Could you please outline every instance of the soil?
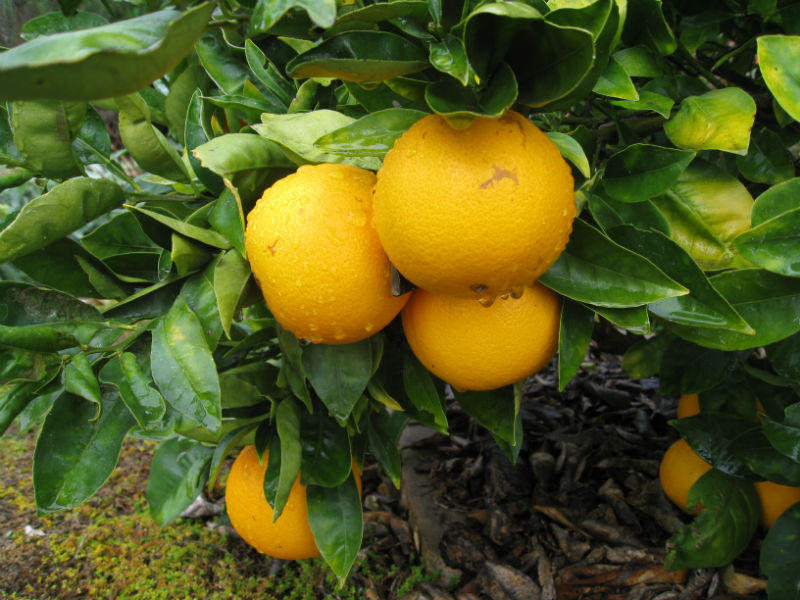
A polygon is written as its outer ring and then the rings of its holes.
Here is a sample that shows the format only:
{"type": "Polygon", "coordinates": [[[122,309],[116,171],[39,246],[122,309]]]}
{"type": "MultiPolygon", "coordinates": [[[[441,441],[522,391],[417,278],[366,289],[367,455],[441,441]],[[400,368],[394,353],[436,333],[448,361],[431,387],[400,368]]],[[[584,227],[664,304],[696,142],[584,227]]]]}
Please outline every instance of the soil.
{"type": "MultiPolygon", "coordinates": [[[[657,480],[660,455],[677,436],[667,422],[675,416],[677,398],[659,396],[657,379],[630,380],[621,368],[619,356],[593,346],[581,373],[560,393],[552,367],[526,383],[521,412],[525,441],[516,464],[511,464],[490,435],[453,404],[448,411],[451,434],[446,436],[414,424],[408,427],[401,441],[404,460],[403,487],[398,491],[373,463],[367,462],[364,473],[365,544],[348,581],[366,600],[510,600],[764,598],[765,581],[759,578],[757,539],[729,568],[666,572],[663,565],[668,538],[689,520],[664,497],[657,480]],[[406,583],[415,580],[412,592],[406,583]]],[[[30,471],[33,435],[27,434],[28,446],[22,447],[13,467],[0,473],[0,598],[78,598],[111,597],[94,592],[75,563],[69,590],[52,591],[47,545],[25,543],[21,532],[28,526],[34,533],[43,523],[33,510],[30,471]],[[24,496],[14,496],[7,491],[16,487],[24,496]],[[29,505],[19,500],[30,493],[29,505]]],[[[241,566],[241,577],[263,577],[291,571],[292,564],[263,558],[234,536],[223,514],[200,510],[204,525],[225,534],[217,544],[241,566]]],[[[114,477],[129,479],[144,490],[152,447],[135,439],[126,446],[114,477]]],[[[133,513],[142,497],[113,494],[113,480],[89,502],[104,506],[106,518],[133,513]]],[[[96,517],[90,510],[47,519],[48,536],[67,534],[86,527],[96,517]]],[[[318,598],[339,598],[334,588],[321,578],[314,588],[318,598]]],[[[191,597],[176,591],[175,598],[191,597]]]]}

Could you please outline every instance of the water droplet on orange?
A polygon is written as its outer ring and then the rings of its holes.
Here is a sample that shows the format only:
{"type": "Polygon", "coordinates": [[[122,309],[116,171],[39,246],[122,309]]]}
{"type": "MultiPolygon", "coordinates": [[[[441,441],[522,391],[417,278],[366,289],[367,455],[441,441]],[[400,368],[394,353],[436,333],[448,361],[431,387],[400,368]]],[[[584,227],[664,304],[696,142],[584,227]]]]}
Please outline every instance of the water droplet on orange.
{"type": "Polygon", "coordinates": [[[487,308],[492,306],[495,300],[495,297],[482,297],[477,300],[483,307],[487,308]]]}

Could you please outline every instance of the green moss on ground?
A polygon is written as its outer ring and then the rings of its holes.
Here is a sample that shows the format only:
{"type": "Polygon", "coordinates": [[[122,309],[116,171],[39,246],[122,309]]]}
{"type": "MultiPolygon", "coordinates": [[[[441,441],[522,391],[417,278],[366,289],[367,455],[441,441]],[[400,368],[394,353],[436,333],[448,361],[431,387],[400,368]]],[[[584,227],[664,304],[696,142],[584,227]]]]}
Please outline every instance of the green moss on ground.
{"type": "Polygon", "coordinates": [[[10,431],[0,439],[0,556],[0,597],[18,600],[109,598],[120,600],[160,600],[189,598],[258,600],[363,599],[370,581],[404,580],[403,591],[410,591],[414,585],[430,579],[400,568],[392,558],[366,549],[354,568],[355,575],[340,589],[333,575],[321,560],[281,563],[259,554],[234,535],[228,535],[224,516],[209,521],[182,519],[160,528],[149,516],[145,494],[147,476],[153,445],[139,440],[127,440],[118,466],[104,487],[86,503],[76,509],[37,517],[30,474],[35,437],[10,431]],[[26,526],[43,534],[26,534],[26,526]]]}

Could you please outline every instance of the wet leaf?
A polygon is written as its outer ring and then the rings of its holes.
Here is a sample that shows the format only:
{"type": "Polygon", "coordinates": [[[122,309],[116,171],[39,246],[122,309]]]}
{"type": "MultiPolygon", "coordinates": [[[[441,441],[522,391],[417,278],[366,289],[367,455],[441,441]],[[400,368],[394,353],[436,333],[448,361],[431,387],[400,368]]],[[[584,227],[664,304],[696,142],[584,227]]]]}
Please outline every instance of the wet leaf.
{"type": "Polygon", "coordinates": [[[213,9],[213,3],[204,3],[183,13],[172,8],[94,28],[39,37],[0,54],[0,76],[5,83],[0,90],[0,100],[50,99],[73,100],[93,100],[132,93],[144,87],[173,68],[193,46],[195,41],[205,28],[213,9]]]}
{"type": "Polygon", "coordinates": [[[149,217],[182,235],[219,249],[226,249],[230,247],[228,240],[213,230],[198,226],[163,214],[159,212],[137,205],[128,207],[149,217]]]}
{"type": "Polygon", "coordinates": [[[574,165],[584,177],[588,179],[591,175],[591,169],[587,158],[583,148],[577,140],[567,134],[558,132],[546,132],[547,137],[555,143],[562,155],[574,165]]]}
{"type": "Polygon", "coordinates": [[[372,372],[372,356],[369,340],[359,342],[339,345],[312,344],[303,349],[302,363],[307,377],[317,394],[333,416],[343,422],[347,419],[356,403],[364,392],[372,372]]]}
{"type": "Polygon", "coordinates": [[[687,151],[640,143],[631,145],[611,156],[607,163],[603,177],[603,188],[613,199],[623,202],[640,202],[654,198],[666,191],[686,169],[695,157],[695,153],[687,151]]]}
{"type": "Polygon", "coordinates": [[[646,306],[642,306],[629,308],[610,308],[597,306],[586,304],[585,306],[601,317],[618,327],[640,335],[644,335],[651,332],[650,316],[646,306]]]}
{"type": "Polygon", "coordinates": [[[785,511],[769,529],[764,539],[759,558],[759,568],[767,578],[767,593],[769,598],[773,600],[796,600],[798,587],[800,587],[800,576],[796,568],[796,563],[793,559],[798,539],[800,535],[800,504],[794,504],[785,511]]]}
{"type": "Polygon", "coordinates": [[[20,37],[27,41],[34,39],[42,35],[48,35],[97,27],[108,24],[107,20],[99,14],[82,11],[78,11],[69,17],[62,12],[50,12],[32,18],[23,25],[20,32],[20,37]]]}
{"type": "Polygon", "coordinates": [[[265,33],[291,9],[299,8],[305,11],[313,23],[319,27],[327,29],[333,25],[336,18],[336,0],[258,0],[253,10],[249,25],[251,34],[255,35],[265,33]]]}
{"type": "Polygon", "coordinates": [[[99,419],[102,402],[99,383],[97,378],[88,359],[84,353],[77,353],[72,359],[64,368],[64,383],[66,391],[82,398],[96,405],[96,412],[93,420],[99,419]]]}
{"type": "Polygon", "coordinates": [[[38,174],[54,179],[61,179],[80,174],[81,170],[72,148],[72,144],[84,122],[87,106],[85,102],[65,102],[53,100],[17,101],[11,104],[10,117],[14,143],[19,152],[25,159],[26,166],[38,174]]]}
{"type": "Polygon", "coordinates": [[[192,502],[198,495],[205,484],[208,474],[208,469],[214,449],[193,440],[175,437],[167,440],[160,445],[153,456],[146,492],[151,516],[158,524],[163,526],[178,517],[192,502]]]}
{"type": "Polygon", "coordinates": [[[461,392],[453,391],[456,400],[464,411],[475,419],[480,424],[502,440],[514,445],[517,439],[516,428],[521,399],[514,386],[507,386],[499,389],[479,392],[473,391],[461,392]]]}
{"type": "Polygon", "coordinates": [[[56,400],[45,420],[38,438],[34,457],[33,480],[37,509],[44,514],[79,505],[93,495],[106,481],[116,466],[124,437],[136,422],[116,394],[104,394],[99,419],[95,418],[96,409],[92,403],[66,392],[56,400]]]}
{"type": "Polygon", "coordinates": [[[391,108],[371,113],[349,124],[334,130],[320,137],[314,142],[315,146],[327,152],[350,156],[374,156],[382,158],[393,145],[395,140],[402,135],[411,125],[428,114],[421,111],[399,108],[391,108]]]}
{"type": "Polygon", "coordinates": [[[622,38],[641,42],[651,47],[660,55],[667,56],[675,52],[677,48],[677,41],[665,18],[663,13],[661,0],[641,0],[627,5],[627,14],[622,38]]]}
{"type": "Polygon", "coordinates": [[[408,398],[417,410],[430,414],[433,418],[435,425],[443,432],[447,430],[447,420],[438,391],[430,373],[413,355],[406,354],[402,365],[403,385],[408,398]]]}
{"type": "Polygon", "coordinates": [[[797,198],[800,193],[800,178],[795,178],[788,181],[772,186],[757,197],[752,207],[751,218],[753,227],[759,226],[769,220],[788,212],[798,208],[797,198]]]}
{"type": "Polygon", "coordinates": [[[592,89],[593,92],[600,95],[624,100],[635,101],[639,101],[639,95],[631,78],[620,64],[612,57],[611,57],[604,73],[602,73],[592,89]]]}
{"type": "Polygon", "coordinates": [[[750,141],[750,132],[754,123],[756,108],[755,100],[741,88],[729,87],[711,91],[699,96],[690,96],[683,100],[677,114],[664,124],[664,131],[672,143],[681,148],[697,151],[704,150],[720,150],[742,155],[747,154],[750,141]]]}
{"type": "Polygon", "coordinates": [[[151,385],[151,378],[144,373],[137,360],[136,355],[130,352],[124,352],[120,355],[113,357],[105,364],[99,374],[99,379],[103,384],[116,386],[119,391],[120,397],[131,413],[140,427],[148,429],[159,424],[166,412],[165,398],[151,385]]]}
{"type": "Polygon", "coordinates": [[[792,154],[788,151],[779,135],[769,129],[759,129],[752,134],[749,148],[746,155],[737,157],[736,164],[741,174],[751,182],[774,185],[793,178],[795,174],[792,154]]]}
{"type": "Polygon", "coordinates": [[[638,100],[631,101],[611,100],[610,103],[615,106],[628,110],[643,111],[653,111],[665,118],[669,118],[675,101],[667,96],[644,89],[638,90],[639,96],[638,100]]]}
{"type": "Polygon", "coordinates": [[[285,157],[279,146],[275,143],[258,135],[242,133],[232,133],[217,137],[195,148],[192,153],[200,162],[202,166],[217,174],[230,179],[237,172],[275,167],[284,167],[293,165],[285,157]]]}
{"type": "Polygon", "coordinates": [[[567,299],[563,300],[559,330],[558,357],[558,371],[559,391],[563,391],[571,380],[578,372],[586,356],[594,327],[594,313],[583,305],[567,299]]]}
{"type": "Polygon", "coordinates": [[[656,370],[660,372],[659,384],[661,393],[677,395],[692,393],[701,393],[711,389],[729,379],[741,366],[744,357],[739,353],[707,348],[682,340],[666,337],[666,350],[660,360],[660,367],[656,370]]]}
{"type": "Polygon", "coordinates": [[[213,277],[214,283],[214,289],[219,309],[219,314],[223,329],[228,338],[231,339],[231,326],[241,298],[250,279],[251,274],[249,265],[239,252],[235,250],[230,250],[222,255],[215,268],[213,277]]]}
{"type": "Polygon", "coordinates": [[[302,456],[301,481],[302,485],[318,485],[328,487],[334,487],[343,483],[350,474],[352,461],[349,437],[345,428],[341,427],[337,421],[329,416],[324,410],[317,410],[312,414],[302,414],[301,421],[300,441],[302,448],[302,456]]]}
{"type": "Polygon", "coordinates": [[[800,277],[800,214],[800,207],[770,219],[739,235],[733,242],[735,249],[747,260],[769,271],[783,275],[794,277],[800,277]]]}
{"type": "Polygon", "coordinates": [[[392,481],[396,488],[400,488],[402,471],[401,456],[398,448],[400,437],[410,418],[399,412],[380,411],[370,415],[367,433],[370,452],[374,455],[392,481]]]}
{"type": "Polygon", "coordinates": [[[436,69],[453,77],[463,86],[467,86],[470,82],[470,75],[474,73],[470,66],[462,40],[452,34],[448,34],[440,41],[434,42],[429,45],[429,55],[431,65],[436,69]]]}
{"type": "MultiPolygon", "coordinates": [[[[275,455],[280,457],[280,463],[278,475],[271,504],[274,510],[273,521],[280,516],[285,506],[292,488],[301,468],[302,452],[300,441],[300,424],[301,412],[299,406],[295,400],[290,397],[278,403],[275,414],[275,420],[278,437],[273,439],[273,446],[277,440],[280,446],[280,453],[275,455]]],[[[269,460],[269,467],[273,467],[273,461],[269,460]]],[[[270,459],[274,458],[271,451],[270,459]]]]}
{"type": "Polygon", "coordinates": [[[500,116],[513,105],[517,98],[517,83],[513,72],[507,64],[503,63],[498,68],[496,72],[486,79],[481,87],[464,87],[452,78],[442,80],[426,87],[425,98],[427,105],[436,113],[444,116],[453,127],[462,128],[468,125],[476,117],[484,117],[495,118],[500,116]]]}
{"type": "Polygon", "coordinates": [[[796,462],[800,462],[800,403],[795,403],[784,410],[784,420],[781,422],[775,421],[765,414],[761,415],[760,420],[764,432],[773,447],[786,456],[796,462]]]}

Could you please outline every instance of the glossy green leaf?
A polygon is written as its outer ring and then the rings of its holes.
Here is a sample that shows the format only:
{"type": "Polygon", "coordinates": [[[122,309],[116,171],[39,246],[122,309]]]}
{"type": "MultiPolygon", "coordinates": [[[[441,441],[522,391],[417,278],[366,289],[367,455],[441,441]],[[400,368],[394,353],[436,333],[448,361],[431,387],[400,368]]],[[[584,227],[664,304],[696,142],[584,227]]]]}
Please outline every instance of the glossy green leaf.
{"type": "Polygon", "coordinates": [[[408,398],[416,409],[432,416],[435,425],[442,432],[447,431],[447,418],[438,391],[430,373],[412,354],[405,354],[402,366],[402,373],[404,389],[408,398]]]}
{"type": "Polygon", "coordinates": [[[620,225],[629,224],[641,229],[658,231],[669,235],[670,229],[668,222],[651,201],[637,202],[633,203],[617,201],[602,194],[594,193],[589,196],[588,207],[595,221],[605,230],[620,225]]]}
{"type": "Polygon", "coordinates": [[[727,300],[714,288],[702,270],[680,246],[661,233],[641,230],[631,226],[621,226],[608,230],[613,239],[627,248],[647,258],[660,268],[664,273],[690,290],[688,295],[659,300],[648,305],[650,312],[666,320],[685,325],[733,330],[745,334],[756,333],[731,306],[727,300]]]}
{"type": "Polygon", "coordinates": [[[572,235],[566,248],[557,261],[539,280],[546,285],[566,297],[603,307],[618,308],[638,306],[666,298],[688,294],[688,290],[668,277],[650,261],[615,243],[597,229],[579,219],[574,222],[572,235]]]}
{"type": "Polygon", "coordinates": [[[363,84],[374,83],[423,70],[429,66],[427,54],[418,46],[398,35],[382,31],[356,31],[342,33],[322,42],[317,46],[297,56],[287,64],[286,71],[289,76],[300,79],[313,77],[336,78],[363,84]]]}
{"type": "Polygon", "coordinates": [[[88,359],[85,354],[81,353],[75,355],[69,363],[64,367],[64,383],[66,391],[95,404],[97,411],[95,414],[94,421],[100,416],[101,404],[101,395],[100,386],[97,378],[88,359]]]}
{"type": "Polygon", "coordinates": [[[759,68],[767,86],[781,107],[796,121],[800,121],[800,37],[783,35],[765,35],[757,38],[757,55],[759,68]]]}
{"type": "Polygon", "coordinates": [[[613,199],[623,202],[639,202],[651,199],[665,192],[687,168],[695,156],[693,152],[640,143],[631,145],[611,156],[607,163],[603,177],[603,188],[613,199]]]}
{"type": "Polygon", "coordinates": [[[0,262],[24,255],[44,247],[49,243],[58,240],[113,208],[121,204],[124,200],[123,191],[112,181],[80,177],[71,179],[57,186],[45,194],[29,202],[19,211],[14,220],[0,232],[0,262]]]}
{"type": "Polygon", "coordinates": [[[136,205],[128,207],[149,217],[182,235],[216,248],[225,249],[230,247],[228,240],[214,230],[201,227],[167,216],[159,212],[136,205]]]}
{"type": "Polygon", "coordinates": [[[628,75],[632,77],[651,78],[658,78],[664,74],[661,61],[647,46],[641,45],[622,48],[613,54],[614,59],[622,66],[628,75]]]}
{"type": "Polygon", "coordinates": [[[223,333],[222,323],[214,283],[214,273],[219,260],[214,260],[202,273],[198,273],[187,279],[181,288],[179,295],[199,320],[208,347],[213,351],[216,347],[223,333]]]}
{"type": "Polygon", "coordinates": [[[208,88],[209,81],[203,68],[199,64],[190,63],[180,74],[171,85],[165,101],[165,113],[172,131],[176,132],[180,141],[184,142],[185,126],[189,105],[196,90],[208,88]]]}
{"type": "Polygon", "coordinates": [[[796,462],[800,462],[800,404],[796,403],[785,409],[785,416],[782,422],[775,421],[765,414],[761,415],[760,420],[764,433],[770,442],[772,446],[784,455],[796,462]]]}
{"type": "Polygon", "coordinates": [[[210,137],[205,128],[206,122],[210,120],[206,106],[202,99],[202,90],[196,89],[188,105],[183,135],[189,163],[193,172],[206,188],[213,193],[218,194],[223,192],[224,184],[220,177],[201,165],[200,159],[194,155],[194,150],[208,141],[210,137]]]}
{"type": "Polygon", "coordinates": [[[278,340],[282,355],[280,378],[284,383],[282,385],[288,384],[294,395],[302,400],[310,413],[313,409],[311,397],[306,384],[306,376],[302,358],[304,349],[292,333],[278,326],[278,340]]]}
{"type": "Polygon", "coordinates": [[[733,242],[735,249],[747,260],[769,271],[783,275],[794,277],[800,277],[800,207],[766,221],[739,235],[733,242]]]}
{"type": "Polygon", "coordinates": [[[369,450],[373,454],[392,481],[396,488],[400,488],[402,472],[401,455],[398,447],[400,438],[405,427],[409,420],[407,416],[400,412],[379,411],[370,415],[367,431],[369,450]]]}
{"type": "Polygon", "coordinates": [[[212,210],[209,216],[209,223],[216,231],[223,235],[240,254],[244,257],[246,256],[244,241],[244,221],[242,209],[234,194],[229,190],[225,190],[216,201],[212,210]]]}
{"type": "Polygon", "coordinates": [[[305,113],[278,115],[262,115],[263,123],[254,125],[253,129],[263,138],[279,145],[287,157],[296,164],[318,163],[331,162],[348,164],[374,170],[379,168],[381,161],[373,157],[358,157],[346,156],[324,151],[314,144],[320,137],[352,124],[354,119],[336,111],[323,109],[305,113]]]}
{"type": "Polygon", "coordinates": [[[16,101],[11,104],[10,115],[14,143],[30,169],[37,173],[53,179],[62,179],[82,173],[71,145],[84,121],[87,105],[83,102],[64,102],[53,100],[41,100],[39,101],[16,101]]]}
{"type": "Polygon", "coordinates": [[[200,321],[183,299],[179,298],[157,324],[152,334],[151,367],[153,378],[167,402],[180,413],[202,425],[213,432],[221,426],[220,390],[217,369],[207,343],[200,321]]]}
{"type": "Polygon", "coordinates": [[[788,181],[772,186],[757,197],[752,207],[751,216],[752,226],[755,227],[760,225],[771,219],[798,208],[798,195],[800,195],[800,178],[795,178],[788,181]]]}
{"type": "Polygon", "coordinates": [[[190,177],[180,156],[172,144],[151,121],[151,111],[140,95],[136,94],[125,96],[120,96],[114,99],[119,108],[119,132],[122,141],[130,155],[143,170],[147,171],[173,181],[189,181],[190,177]]]}
{"type": "Polygon", "coordinates": [[[757,493],[751,484],[716,470],[711,470],[700,478],[690,490],[687,504],[690,510],[699,504],[703,507],[693,522],[685,526],[670,539],[665,565],[666,569],[709,568],[726,566],[743,551],[750,542],[757,527],[760,510],[760,504],[757,493]]]}
{"type": "Polygon", "coordinates": [[[454,392],[455,399],[464,411],[484,427],[500,438],[513,445],[517,438],[516,434],[517,416],[520,408],[521,396],[516,391],[514,386],[507,386],[499,389],[487,391],[480,391],[454,392]]]}
{"type": "Polygon", "coordinates": [[[98,291],[93,286],[87,274],[78,258],[86,261],[91,260],[91,256],[76,242],[68,238],[63,238],[41,249],[14,260],[14,266],[20,269],[38,283],[45,285],[74,296],[87,298],[97,296],[98,291]]]}
{"type": "Polygon", "coordinates": [[[797,545],[797,541],[800,537],[800,504],[794,504],[785,511],[768,530],[762,545],[759,558],[759,567],[761,571],[767,578],[767,595],[772,600],[797,600],[800,584],[800,578],[794,558],[797,545]]]}
{"type": "Polygon", "coordinates": [[[298,404],[291,398],[287,398],[278,404],[275,413],[275,420],[280,448],[280,466],[272,505],[274,510],[273,521],[280,516],[285,506],[292,488],[301,468],[302,452],[300,441],[300,424],[301,412],[298,404]]]}
{"type": "Polygon", "coordinates": [[[639,95],[637,90],[631,78],[620,64],[612,57],[611,57],[604,73],[600,75],[592,90],[595,94],[613,98],[632,101],[638,101],[639,95]]]}
{"type": "Polygon", "coordinates": [[[638,335],[645,335],[651,332],[651,328],[650,317],[646,306],[642,306],[627,308],[611,308],[589,305],[585,305],[601,317],[618,327],[632,332],[638,335]]]}
{"type": "Polygon", "coordinates": [[[703,346],[725,350],[743,350],[770,344],[790,336],[800,330],[800,279],[780,276],[757,268],[723,272],[710,278],[711,283],[730,303],[733,307],[752,327],[756,331],[756,335],[746,335],[730,331],[670,325],[670,329],[683,338],[703,346]]]}
{"type": "Polygon", "coordinates": [[[324,560],[333,570],[340,582],[344,581],[352,566],[361,547],[363,532],[363,516],[361,500],[354,476],[350,476],[344,483],[335,487],[309,486],[306,491],[309,524],[317,546],[324,560]]]}
{"type": "Polygon", "coordinates": [[[746,155],[737,157],[736,164],[741,174],[748,180],[753,182],[774,185],[795,177],[795,171],[792,154],[785,146],[780,136],[776,133],[768,129],[757,129],[751,136],[750,146],[746,155]]]}
{"type": "Polygon", "coordinates": [[[346,429],[341,426],[323,410],[317,410],[312,414],[302,414],[300,437],[302,448],[301,484],[306,485],[318,485],[328,487],[334,487],[343,483],[350,473],[352,460],[351,456],[350,441],[346,429]]]}
{"type": "Polygon", "coordinates": [[[368,114],[349,124],[334,130],[316,139],[314,145],[324,151],[336,154],[351,156],[373,156],[382,158],[393,145],[396,139],[402,135],[411,125],[428,114],[421,111],[399,108],[390,108],[368,114]]]}
{"type": "Polygon", "coordinates": [[[329,28],[334,24],[337,9],[335,0],[258,0],[253,10],[249,25],[251,33],[255,35],[265,33],[289,11],[298,8],[304,10],[315,25],[322,28],[329,28]]]}
{"type": "Polygon", "coordinates": [[[4,434],[15,420],[29,405],[34,399],[36,390],[40,385],[35,382],[21,382],[14,384],[10,384],[2,386],[0,396],[0,435],[4,434]]]}
{"type": "Polygon", "coordinates": [[[800,334],[796,334],[767,347],[767,354],[770,362],[777,373],[785,377],[792,379],[796,381],[800,381],[800,334]]]}
{"type": "Polygon", "coordinates": [[[505,62],[479,87],[465,87],[450,77],[425,87],[425,101],[432,111],[445,117],[452,127],[465,128],[476,117],[484,117],[497,118],[507,111],[517,99],[518,91],[516,79],[512,69],[505,62]]]}
{"type": "Polygon", "coordinates": [[[171,237],[171,249],[170,258],[179,276],[184,277],[201,269],[208,263],[211,257],[211,253],[203,247],[192,242],[183,236],[173,233],[171,237]]]}
{"type": "Polygon", "coordinates": [[[452,34],[448,34],[440,41],[434,42],[429,45],[429,57],[431,65],[437,70],[449,75],[454,78],[463,86],[467,86],[470,82],[470,75],[474,74],[470,66],[462,40],[452,34]]]}
{"type": "Polygon", "coordinates": [[[190,49],[205,28],[213,9],[213,3],[204,3],[183,13],[172,8],[90,29],[43,36],[0,54],[0,76],[4,82],[0,94],[0,100],[39,99],[90,100],[128,94],[145,87],[175,66],[190,49]]]}
{"type": "Polygon", "coordinates": [[[211,79],[226,94],[240,94],[249,75],[249,71],[246,66],[240,48],[236,48],[227,43],[221,29],[213,28],[200,35],[195,46],[195,50],[202,65],[211,79]]]}
{"type": "Polygon", "coordinates": [[[287,79],[258,46],[248,38],[245,42],[245,54],[248,65],[255,78],[255,83],[266,98],[275,104],[282,107],[284,113],[288,108],[296,92],[295,84],[287,79]]]}
{"type": "Polygon", "coordinates": [[[669,118],[675,101],[665,95],[650,91],[646,89],[640,89],[638,92],[638,100],[611,100],[610,104],[624,109],[638,111],[653,111],[665,118],[669,118]]]}
{"type": "Polygon", "coordinates": [[[146,492],[151,517],[160,525],[165,525],[179,516],[196,498],[204,486],[208,473],[208,468],[214,449],[193,440],[175,437],[167,440],[160,445],[154,454],[150,469],[146,492]]]}
{"type": "Polygon", "coordinates": [[[24,165],[24,160],[15,145],[13,139],[13,134],[9,120],[9,115],[6,109],[6,105],[0,102],[0,164],[9,166],[22,168],[24,165]]]}
{"type": "Polygon", "coordinates": [[[752,97],[741,88],[729,87],[708,92],[699,96],[691,96],[684,99],[676,115],[664,124],[664,130],[670,141],[678,147],[696,151],[705,150],[720,150],[742,155],[747,154],[750,138],[750,132],[755,121],[756,105],[752,97]]]}
{"type": "Polygon", "coordinates": [[[251,274],[249,265],[239,252],[231,249],[222,255],[214,270],[214,290],[216,295],[222,327],[229,339],[231,338],[231,326],[241,298],[250,279],[251,274]]]}
{"type": "Polygon", "coordinates": [[[312,344],[303,349],[302,364],[309,381],[317,394],[333,416],[341,421],[346,420],[358,400],[365,391],[372,372],[372,356],[369,341],[365,340],[357,343],[338,345],[312,344]]]}
{"type": "Polygon", "coordinates": [[[39,36],[91,28],[108,24],[107,20],[101,15],[92,12],[79,11],[68,17],[62,12],[49,12],[32,18],[23,25],[20,32],[20,37],[27,41],[34,39],[39,36]]]}
{"type": "Polygon", "coordinates": [[[200,162],[202,166],[226,178],[231,178],[235,173],[249,170],[291,166],[291,162],[287,160],[276,143],[257,135],[241,133],[232,133],[217,137],[195,148],[192,153],[200,162]]]}
{"type": "Polygon", "coordinates": [[[664,357],[673,338],[667,334],[663,334],[646,339],[641,339],[629,347],[623,355],[621,364],[624,371],[634,378],[641,379],[651,377],[659,372],[664,357]]]}
{"type": "Polygon", "coordinates": [[[349,25],[353,28],[367,29],[364,25],[408,17],[412,17],[420,21],[428,21],[428,3],[423,0],[393,0],[389,2],[384,2],[367,5],[344,13],[338,16],[336,24],[332,29],[336,31],[343,25],[349,25]]]}
{"type": "Polygon", "coordinates": [[[740,368],[743,361],[742,353],[724,351],[702,347],[683,340],[667,337],[665,341],[666,347],[658,367],[660,391],[664,394],[679,395],[691,393],[701,393],[711,389],[729,379],[740,368]]]}
{"type": "Polygon", "coordinates": [[[594,313],[581,304],[567,299],[563,301],[562,306],[559,329],[558,352],[558,371],[559,391],[563,391],[569,383],[578,372],[586,357],[594,327],[594,313]]]}
{"type": "Polygon", "coordinates": [[[627,12],[623,34],[623,39],[644,43],[655,50],[660,55],[667,56],[675,52],[677,48],[677,42],[674,34],[668,24],[663,13],[661,0],[639,0],[639,1],[627,3],[627,12]]]}
{"type": "Polygon", "coordinates": [[[166,411],[165,400],[157,390],[152,387],[150,377],[144,373],[137,360],[136,355],[130,352],[124,352],[120,355],[113,357],[105,364],[99,374],[99,379],[103,384],[116,386],[119,391],[120,397],[131,413],[140,427],[146,429],[156,426],[164,416],[166,411]]]}
{"type": "Polygon", "coordinates": [[[95,419],[95,408],[93,404],[77,396],[65,393],[56,400],[45,420],[38,438],[34,458],[33,479],[37,510],[46,513],[77,506],[93,495],[103,484],[115,468],[124,438],[135,422],[125,406],[116,394],[104,394],[99,419],[95,419]]]}
{"type": "Polygon", "coordinates": [[[468,59],[480,78],[487,78],[503,60],[510,65],[519,87],[519,102],[535,108],[564,98],[578,86],[593,66],[595,48],[592,34],[587,30],[574,27],[563,26],[548,20],[531,5],[513,1],[501,3],[486,3],[475,10],[467,17],[464,33],[464,40],[468,59]],[[486,44],[487,39],[497,40],[491,45],[486,44]]]}
{"type": "Polygon", "coordinates": [[[664,196],[652,200],[669,224],[672,239],[682,246],[704,270],[717,270],[725,268],[748,266],[734,251],[732,243],[735,237],[750,228],[750,213],[753,207],[752,196],[739,180],[710,163],[696,159],[678,178],[664,196]]]}
{"type": "Polygon", "coordinates": [[[580,143],[568,134],[552,131],[546,133],[547,137],[556,144],[559,150],[566,159],[573,164],[584,177],[588,179],[591,175],[591,169],[585,153],[580,143]]]}

